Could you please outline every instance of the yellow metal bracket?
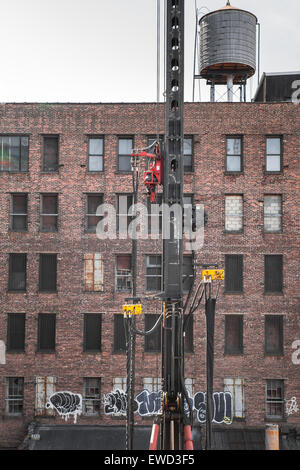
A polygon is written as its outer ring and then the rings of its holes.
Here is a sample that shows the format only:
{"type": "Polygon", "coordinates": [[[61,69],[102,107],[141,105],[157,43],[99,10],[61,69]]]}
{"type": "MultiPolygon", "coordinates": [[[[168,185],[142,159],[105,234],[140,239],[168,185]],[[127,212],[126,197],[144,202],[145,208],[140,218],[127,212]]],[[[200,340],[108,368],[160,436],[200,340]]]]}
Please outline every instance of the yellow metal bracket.
{"type": "Polygon", "coordinates": [[[218,280],[224,280],[225,276],[225,271],[223,270],[203,270],[202,273],[202,279],[203,281],[218,280]]]}
{"type": "Polygon", "coordinates": [[[133,304],[129,305],[125,304],[127,305],[123,305],[123,314],[125,318],[126,316],[130,317],[133,315],[141,315],[142,313],[142,305],[140,304],[133,304]]]}

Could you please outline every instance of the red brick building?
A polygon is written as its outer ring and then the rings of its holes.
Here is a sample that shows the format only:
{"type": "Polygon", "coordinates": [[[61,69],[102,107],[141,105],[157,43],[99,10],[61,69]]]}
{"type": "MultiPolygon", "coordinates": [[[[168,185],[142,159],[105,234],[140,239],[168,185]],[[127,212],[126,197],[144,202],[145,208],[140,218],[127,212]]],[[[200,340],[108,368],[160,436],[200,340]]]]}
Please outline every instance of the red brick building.
{"type": "MultiPolygon", "coordinates": [[[[98,219],[95,208],[102,202],[114,204],[118,216],[118,195],[131,194],[131,175],[128,171],[130,148],[144,148],[156,132],[156,105],[151,103],[129,104],[0,104],[0,205],[1,256],[0,273],[0,447],[16,447],[24,440],[30,422],[52,425],[65,423],[57,413],[44,407],[50,394],[56,391],[70,391],[83,397],[83,413],[76,419],[79,425],[124,425],[124,418],[104,413],[104,395],[117,388],[123,388],[126,375],[126,356],[121,321],[122,306],[131,289],[130,240],[99,240],[94,230],[98,219]]],[[[232,428],[263,429],[267,423],[278,423],[281,429],[300,426],[300,412],[297,406],[287,408],[287,404],[300,403],[299,260],[299,198],[300,108],[292,103],[185,103],[186,166],[184,191],[195,203],[204,204],[208,217],[203,248],[195,254],[197,264],[216,262],[225,267],[226,279],[220,290],[217,305],[215,341],[215,391],[232,391],[234,400],[232,428]]],[[[186,345],[186,380],[192,394],[205,390],[205,315],[203,306],[194,314],[186,345]]],[[[138,241],[137,294],[143,298],[159,290],[161,279],[160,256],[162,252],[161,240],[138,241]]],[[[145,389],[154,390],[160,375],[159,338],[147,339],[137,336],[135,392],[145,389]]],[[[162,309],[159,301],[143,300],[143,315],[136,320],[139,328],[148,328],[162,309]]],[[[141,173],[139,202],[147,202],[141,173]]],[[[150,425],[152,420],[135,415],[137,424],[150,425]]],[[[164,135],[164,108],[162,104],[160,133],[164,135]]],[[[187,273],[191,273],[191,258],[187,258],[187,273]]],[[[196,280],[201,277],[199,265],[196,269],[196,280]]]]}

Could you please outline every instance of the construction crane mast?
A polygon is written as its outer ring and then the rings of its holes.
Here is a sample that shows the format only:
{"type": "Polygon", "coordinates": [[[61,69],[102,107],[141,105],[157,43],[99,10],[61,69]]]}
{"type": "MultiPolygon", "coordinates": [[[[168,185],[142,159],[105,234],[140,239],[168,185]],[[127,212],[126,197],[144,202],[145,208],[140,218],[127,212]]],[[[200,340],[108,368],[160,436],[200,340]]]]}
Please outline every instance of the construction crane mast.
{"type": "MultiPolygon", "coordinates": [[[[183,300],[182,277],[183,255],[182,219],[172,210],[167,214],[163,214],[163,293],[162,297],[164,317],[162,324],[162,368],[163,406],[160,427],[160,446],[162,450],[179,450],[184,448],[184,402],[183,398],[184,376],[183,314],[183,300]],[[168,233],[164,238],[164,231],[168,233]]],[[[183,155],[184,133],[184,0],[166,0],[167,4],[166,13],[166,79],[165,140],[164,144],[163,201],[166,206],[170,208],[176,204],[183,209],[183,194],[184,174],[183,155]]]]}

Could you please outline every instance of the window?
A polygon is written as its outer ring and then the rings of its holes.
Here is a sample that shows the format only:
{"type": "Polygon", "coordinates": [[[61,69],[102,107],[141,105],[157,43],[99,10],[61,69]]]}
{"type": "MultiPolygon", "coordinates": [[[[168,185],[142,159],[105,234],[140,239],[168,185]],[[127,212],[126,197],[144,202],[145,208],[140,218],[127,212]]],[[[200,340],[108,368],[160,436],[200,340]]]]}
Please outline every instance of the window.
{"type": "Polygon", "coordinates": [[[25,313],[8,313],[7,334],[7,352],[24,352],[25,348],[25,313]]]}
{"type": "Polygon", "coordinates": [[[243,229],[243,195],[234,195],[232,196],[225,196],[225,231],[230,232],[241,232],[243,229]]]}
{"type": "Polygon", "coordinates": [[[55,347],[56,325],[56,314],[38,314],[38,352],[46,352],[50,353],[55,351],[55,347]]]}
{"type": "Polygon", "coordinates": [[[133,220],[131,208],[133,203],[133,195],[131,194],[120,194],[118,195],[117,196],[117,229],[120,234],[126,234],[126,237],[127,236],[129,224],[133,220]]]}
{"type": "Polygon", "coordinates": [[[265,315],[265,355],[283,355],[283,316],[279,315],[265,315]]]}
{"type": "MultiPolygon", "coordinates": [[[[144,347],[145,352],[160,352],[161,350],[161,325],[158,325],[154,332],[149,335],[145,336],[145,340],[144,347]]],[[[145,314],[145,331],[147,331],[151,330],[158,320],[160,316],[159,314],[145,314]]]]}
{"type": "Polygon", "coordinates": [[[125,172],[130,172],[131,170],[131,156],[133,149],[133,139],[131,138],[119,138],[118,143],[118,171],[125,172]]]}
{"type": "Polygon", "coordinates": [[[22,415],[23,411],[24,389],[24,377],[10,377],[6,379],[6,414],[11,415],[22,415]]]}
{"type": "Polygon", "coordinates": [[[39,278],[39,291],[41,292],[45,291],[46,292],[56,292],[57,288],[57,254],[40,254],[39,278]]]}
{"type": "Polygon", "coordinates": [[[125,330],[125,326],[124,322],[126,322],[122,314],[115,314],[114,317],[114,352],[117,353],[121,353],[126,352],[126,341],[125,330]]]}
{"type": "Polygon", "coordinates": [[[28,156],[29,138],[24,136],[23,137],[15,136],[0,136],[0,171],[21,172],[28,172],[28,156]]]}
{"type": "Polygon", "coordinates": [[[51,395],[55,393],[56,389],[56,377],[36,377],[36,386],[35,409],[35,416],[55,416],[55,410],[49,407],[46,407],[47,402],[48,402],[51,395]]]}
{"type": "Polygon", "coordinates": [[[43,157],[42,170],[45,172],[54,172],[58,171],[58,144],[59,140],[58,136],[44,136],[43,139],[43,157]]]}
{"type": "Polygon", "coordinates": [[[41,231],[50,232],[54,232],[58,230],[58,194],[41,194],[41,218],[40,225],[41,231]]]}
{"type": "Polygon", "coordinates": [[[84,255],[84,290],[87,292],[103,292],[104,288],[104,274],[103,257],[101,253],[92,253],[84,255]]]}
{"type": "Polygon", "coordinates": [[[225,315],[225,354],[236,355],[243,354],[243,315],[225,315]]]}
{"type": "Polygon", "coordinates": [[[237,378],[224,378],[224,392],[230,392],[233,398],[233,418],[241,419],[245,416],[244,393],[244,386],[243,379],[237,378]]]}
{"type": "Polygon", "coordinates": [[[241,172],[243,164],[242,159],[242,138],[240,137],[227,137],[226,142],[226,171],[229,172],[241,172]]]}
{"type": "Polygon", "coordinates": [[[126,392],[127,388],[127,378],[125,377],[114,377],[113,380],[113,391],[118,390],[120,390],[126,392]]]}
{"type": "Polygon", "coordinates": [[[282,228],[282,195],[270,195],[264,197],[264,231],[267,233],[276,233],[281,232],[282,228]]]}
{"type": "Polygon", "coordinates": [[[9,254],[9,277],[8,290],[13,291],[26,291],[26,274],[27,254],[9,254]]]}
{"type": "Polygon", "coordinates": [[[101,332],[102,314],[84,314],[84,351],[89,352],[101,352],[101,332]]]}
{"type": "Polygon", "coordinates": [[[86,231],[89,232],[96,233],[97,224],[103,219],[103,215],[97,215],[97,208],[103,204],[103,194],[89,194],[87,195],[86,218],[86,231]]]}
{"type": "Polygon", "coordinates": [[[266,417],[273,419],[280,419],[284,417],[284,380],[266,380],[266,417]]]}
{"type": "Polygon", "coordinates": [[[184,140],[184,172],[192,172],[193,170],[193,138],[191,137],[185,137],[184,140]]]}
{"type": "Polygon", "coordinates": [[[191,353],[194,351],[193,342],[193,324],[194,322],[193,315],[190,315],[188,319],[187,317],[185,329],[184,344],[184,349],[185,353],[191,353]]]}
{"type": "Polygon", "coordinates": [[[225,270],[226,274],[225,281],[225,292],[230,293],[241,293],[243,290],[243,255],[225,255],[225,270]]]}
{"type": "Polygon", "coordinates": [[[90,139],[89,137],[88,150],[88,171],[93,172],[103,172],[103,147],[104,139],[100,137],[91,137],[90,139]]]}
{"type": "Polygon", "coordinates": [[[116,292],[131,292],[132,288],[132,274],[131,259],[131,255],[117,255],[116,260],[116,292]]]}
{"type": "Polygon", "coordinates": [[[267,137],[266,140],[266,172],[281,172],[282,170],[282,139],[279,137],[267,137]]]}
{"type": "Polygon", "coordinates": [[[159,378],[145,377],[147,378],[143,378],[143,384],[144,390],[148,390],[151,393],[156,392],[160,392],[162,389],[162,380],[163,379],[159,378]]]}
{"type": "Polygon", "coordinates": [[[100,392],[101,378],[84,378],[83,395],[83,414],[86,416],[100,416],[101,398],[100,392]]]}
{"type": "Polygon", "coordinates": [[[28,199],[27,194],[11,194],[11,201],[10,224],[10,229],[13,231],[27,231],[27,213],[28,199]]]}
{"type": "Polygon", "coordinates": [[[150,255],[146,257],[146,291],[154,292],[161,291],[162,287],[162,272],[161,259],[161,255],[150,255]]]}
{"type": "Polygon", "coordinates": [[[189,292],[190,289],[193,284],[194,274],[193,257],[189,255],[184,255],[183,258],[183,284],[182,282],[183,288],[183,292],[189,292]]]}
{"type": "Polygon", "coordinates": [[[282,293],[283,287],[283,255],[265,255],[265,293],[282,293]]]}

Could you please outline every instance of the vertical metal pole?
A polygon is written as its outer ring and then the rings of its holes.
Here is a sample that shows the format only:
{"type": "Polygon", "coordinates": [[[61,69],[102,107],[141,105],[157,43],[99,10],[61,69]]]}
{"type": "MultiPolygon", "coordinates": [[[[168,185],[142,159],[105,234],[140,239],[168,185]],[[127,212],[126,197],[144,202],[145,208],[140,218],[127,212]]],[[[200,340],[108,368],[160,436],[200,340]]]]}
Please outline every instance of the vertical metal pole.
{"type": "Polygon", "coordinates": [[[210,100],[211,102],[215,102],[215,83],[213,79],[211,83],[210,94],[210,100]]]}
{"type": "Polygon", "coordinates": [[[232,102],[233,100],[233,75],[228,75],[227,78],[227,96],[228,102],[232,102]]]}
{"type": "Polygon", "coordinates": [[[209,286],[209,295],[206,299],[205,306],[206,320],[207,340],[206,363],[207,382],[206,405],[206,450],[210,450],[212,443],[212,430],[213,408],[213,386],[214,364],[214,333],[215,315],[215,311],[216,299],[211,298],[211,283],[209,286]]]}

